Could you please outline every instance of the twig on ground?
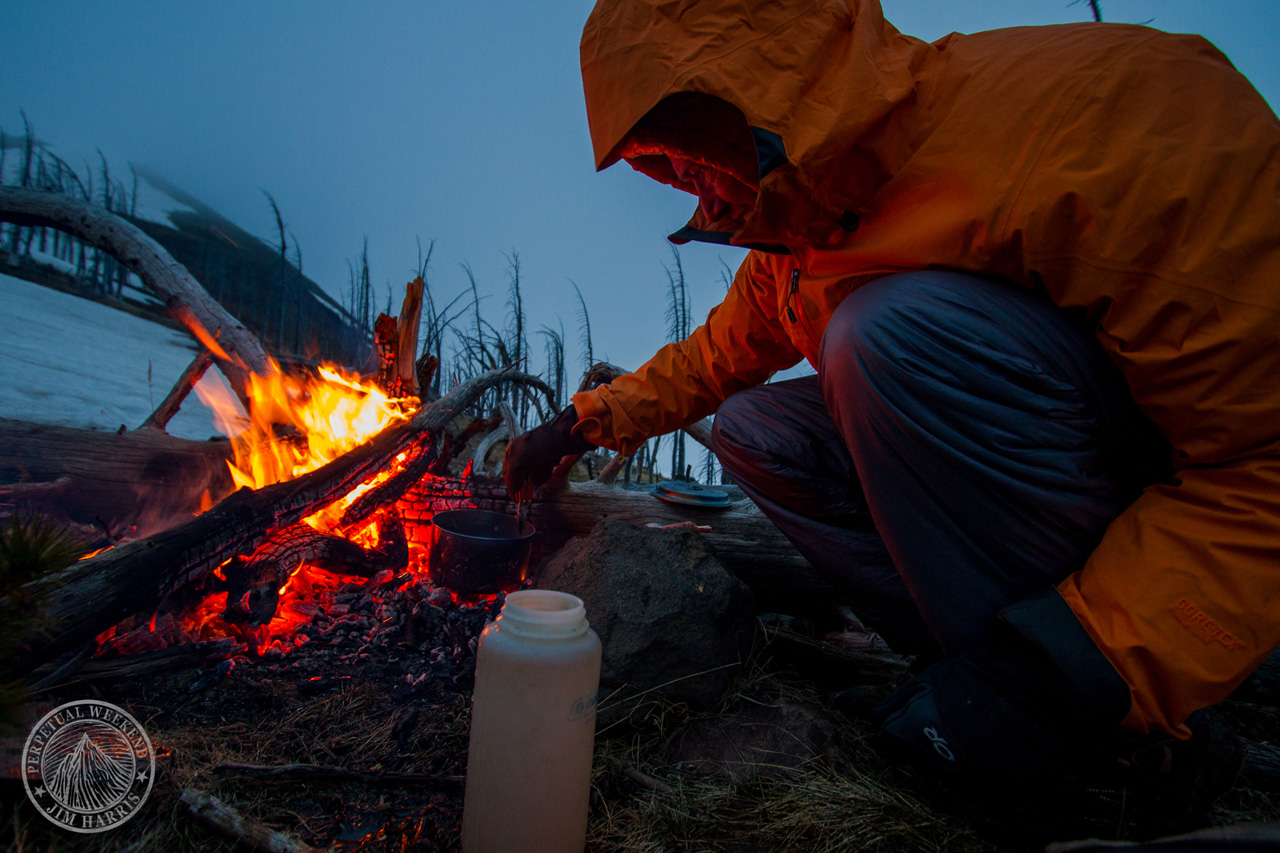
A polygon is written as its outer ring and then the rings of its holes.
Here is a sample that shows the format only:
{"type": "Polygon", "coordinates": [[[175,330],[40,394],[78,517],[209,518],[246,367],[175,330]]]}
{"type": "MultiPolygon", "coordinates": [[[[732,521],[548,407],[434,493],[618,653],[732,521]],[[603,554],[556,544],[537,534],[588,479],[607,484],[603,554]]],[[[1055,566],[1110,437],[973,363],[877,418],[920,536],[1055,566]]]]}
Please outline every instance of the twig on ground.
{"type": "Polygon", "coordinates": [[[222,763],[214,768],[214,772],[222,776],[280,780],[327,780],[340,783],[350,782],[387,787],[428,784],[443,786],[456,786],[465,783],[464,776],[392,771],[356,770],[312,764],[256,765],[233,763],[222,763]]]}
{"type": "Polygon", "coordinates": [[[192,788],[187,788],[182,792],[181,801],[195,819],[209,828],[252,848],[270,853],[309,853],[317,849],[287,834],[274,830],[243,814],[209,794],[192,788]]]}

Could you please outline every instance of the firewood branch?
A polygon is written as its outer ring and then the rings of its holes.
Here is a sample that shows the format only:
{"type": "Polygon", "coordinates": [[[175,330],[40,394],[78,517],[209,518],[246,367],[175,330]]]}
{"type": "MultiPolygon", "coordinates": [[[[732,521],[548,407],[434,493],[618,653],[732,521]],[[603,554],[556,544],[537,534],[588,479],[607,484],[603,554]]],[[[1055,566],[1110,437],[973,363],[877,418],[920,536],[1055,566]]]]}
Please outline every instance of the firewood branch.
{"type": "Polygon", "coordinates": [[[272,829],[237,810],[209,794],[193,788],[187,788],[183,792],[180,799],[194,819],[207,827],[252,849],[272,853],[309,853],[318,850],[289,835],[272,829]]]}
{"type": "Polygon", "coordinates": [[[311,781],[320,780],[338,783],[355,783],[384,787],[426,785],[454,787],[465,783],[464,776],[391,771],[365,771],[310,764],[292,764],[271,766],[230,763],[222,763],[213,769],[218,776],[289,781],[311,781]]]}
{"type": "Polygon", "coordinates": [[[153,413],[146,418],[140,427],[164,430],[171,419],[178,411],[182,403],[207,370],[213,363],[213,355],[208,349],[202,348],[193,360],[178,378],[173,387],[153,413]]]}

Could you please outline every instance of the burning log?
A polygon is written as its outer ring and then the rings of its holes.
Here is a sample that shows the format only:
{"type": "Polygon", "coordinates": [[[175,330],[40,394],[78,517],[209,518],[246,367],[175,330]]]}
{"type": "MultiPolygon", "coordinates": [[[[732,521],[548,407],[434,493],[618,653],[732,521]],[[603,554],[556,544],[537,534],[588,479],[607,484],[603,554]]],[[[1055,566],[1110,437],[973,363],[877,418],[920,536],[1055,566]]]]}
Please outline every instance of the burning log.
{"type": "Polygon", "coordinates": [[[75,648],[135,613],[154,612],[168,595],[205,576],[234,557],[251,554],[274,532],[292,525],[346,495],[379,472],[390,468],[400,455],[426,442],[485,390],[503,379],[505,370],[494,370],[463,383],[438,400],[423,407],[411,420],[388,429],[321,468],[297,478],[253,491],[243,488],[198,517],[148,537],[109,550],[38,582],[51,601],[45,627],[25,637],[17,657],[3,673],[4,677],[20,676],[42,663],[75,648]]]}
{"type": "Polygon", "coordinates": [[[236,556],[223,568],[228,594],[223,617],[228,623],[258,625],[267,624],[276,613],[281,589],[294,571],[303,564],[338,573],[368,577],[388,569],[400,571],[408,565],[409,553],[402,523],[393,511],[386,511],[378,522],[380,548],[365,548],[341,536],[322,533],[304,523],[296,524],[274,534],[250,556],[236,556]]]}
{"type": "Polygon", "coordinates": [[[54,228],[71,234],[87,244],[107,252],[140,278],[143,284],[165,302],[167,307],[199,338],[203,332],[192,327],[192,320],[204,329],[222,329],[220,342],[209,347],[217,357],[217,363],[239,397],[245,400],[249,372],[264,375],[270,371],[268,356],[255,336],[208,294],[189,272],[162,247],[135,225],[94,204],[56,193],[5,186],[0,188],[0,220],[25,226],[54,228]]]}
{"type": "Polygon", "coordinates": [[[424,449],[400,471],[381,484],[375,487],[358,498],[347,508],[337,526],[341,528],[351,528],[382,508],[391,506],[400,500],[403,494],[435,465],[438,460],[436,453],[424,449]]]}

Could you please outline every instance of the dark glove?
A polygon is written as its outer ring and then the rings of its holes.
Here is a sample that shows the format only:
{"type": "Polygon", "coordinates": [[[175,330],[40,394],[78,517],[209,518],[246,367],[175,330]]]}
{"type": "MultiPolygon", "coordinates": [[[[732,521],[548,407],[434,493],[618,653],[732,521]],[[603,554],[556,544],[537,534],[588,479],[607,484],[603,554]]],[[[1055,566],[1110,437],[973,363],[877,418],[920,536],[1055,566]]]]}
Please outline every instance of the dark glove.
{"type": "Polygon", "coordinates": [[[1029,782],[1060,780],[1095,762],[1109,749],[1117,720],[1104,720],[1052,662],[1027,644],[1014,641],[1007,646],[981,648],[932,665],[906,683],[875,709],[871,720],[877,729],[876,748],[890,760],[904,760],[943,780],[961,784],[976,782],[1010,787],[1029,782]]]}
{"type": "Polygon", "coordinates": [[[534,487],[542,485],[551,479],[553,472],[564,457],[580,455],[595,446],[572,431],[579,419],[576,410],[571,404],[554,419],[513,439],[508,445],[505,453],[502,471],[509,495],[516,499],[529,498],[534,487]]]}

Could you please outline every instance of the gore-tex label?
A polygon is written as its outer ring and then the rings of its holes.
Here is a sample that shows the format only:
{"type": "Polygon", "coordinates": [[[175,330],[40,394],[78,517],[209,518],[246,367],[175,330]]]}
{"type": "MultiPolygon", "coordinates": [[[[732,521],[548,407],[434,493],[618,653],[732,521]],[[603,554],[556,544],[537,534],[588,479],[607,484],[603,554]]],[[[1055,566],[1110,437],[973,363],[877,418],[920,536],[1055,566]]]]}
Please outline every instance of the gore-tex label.
{"type": "Polygon", "coordinates": [[[1215,642],[1232,651],[1245,648],[1245,644],[1225,628],[1210,618],[1207,614],[1185,598],[1179,598],[1170,608],[1170,612],[1178,622],[1207,644],[1215,642]]]}

